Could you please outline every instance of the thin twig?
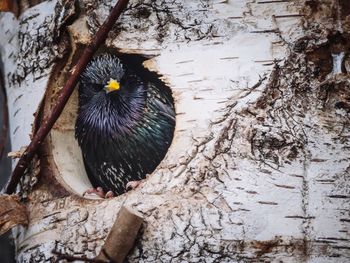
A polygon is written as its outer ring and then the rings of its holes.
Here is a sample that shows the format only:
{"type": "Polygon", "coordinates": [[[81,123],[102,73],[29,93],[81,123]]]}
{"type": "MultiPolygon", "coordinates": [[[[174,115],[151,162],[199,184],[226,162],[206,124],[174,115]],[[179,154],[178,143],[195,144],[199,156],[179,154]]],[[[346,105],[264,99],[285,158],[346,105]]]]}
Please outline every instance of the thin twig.
{"type": "Polygon", "coordinates": [[[108,261],[116,263],[121,263],[125,261],[125,259],[132,248],[133,248],[143,221],[142,216],[138,213],[128,208],[123,205],[119,211],[117,218],[112,227],[100,252],[96,259],[108,260],[108,261]]]}
{"type": "Polygon", "coordinates": [[[109,32],[122,12],[128,4],[129,0],[119,0],[112,10],[106,21],[101,26],[97,32],[94,39],[91,42],[84,50],[82,55],[76,65],[65,85],[58,96],[56,105],[53,108],[50,116],[44,119],[29,145],[19,160],[13,172],[9,183],[6,189],[6,194],[11,194],[15,191],[16,187],[22,176],[35,154],[41,144],[62,112],[77,83],[78,83],[79,76],[83,71],[97,49],[103,43],[107,37],[109,32]]]}

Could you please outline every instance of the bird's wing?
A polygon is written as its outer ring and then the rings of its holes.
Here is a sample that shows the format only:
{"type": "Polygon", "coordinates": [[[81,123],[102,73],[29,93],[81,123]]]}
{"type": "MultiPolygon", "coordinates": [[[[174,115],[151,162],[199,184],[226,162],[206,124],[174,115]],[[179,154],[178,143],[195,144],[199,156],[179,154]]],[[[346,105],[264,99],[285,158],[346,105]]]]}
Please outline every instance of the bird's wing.
{"type": "Polygon", "coordinates": [[[98,172],[97,171],[95,168],[93,172],[92,170],[89,164],[90,164],[90,161],[89,163],[83,155],[84,166],[86,171],[86,173],[93,187],[102,187],[99,183],[96,177],[98,175],[94,173],[98,172]]]}
{"type": "Polygon", "coordinates": [[[173,121],[175,121],[175,110],[172,101],[171,93],[170,95],[165,89],[162,89],[153,84],[154,83],[149,83],[149,97],[153,103],[152,103],[158,111],[159,113],[173,121]]]}
{"type": "Polygon", "coordinates": [[[175,121],[175,113],[173,109],[169,106],[165,104],[161,101],[157,99],[155,99],[154,102],[155,105],[158,109],[160,114],[168,118],[173,121],[175,121]]]}

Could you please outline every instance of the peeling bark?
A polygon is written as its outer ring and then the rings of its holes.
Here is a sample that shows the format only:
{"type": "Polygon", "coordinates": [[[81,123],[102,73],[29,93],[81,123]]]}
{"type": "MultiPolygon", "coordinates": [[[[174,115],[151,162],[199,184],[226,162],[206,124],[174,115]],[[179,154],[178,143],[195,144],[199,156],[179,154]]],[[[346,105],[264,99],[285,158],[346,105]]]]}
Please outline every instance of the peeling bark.
{"type": "Polygon", "coordinates": [[[26,209],[25,205],[21,204],[19,199],[17,196],[13,195],[7,196],[9,195],[4,195],[6,196],[1,196],[0,201],[0,234],[2,235],[12,228],[17,225],[22,225],[27,226],[28,224],[28,218],[26,209]]]}
{"type": "MultiPolygon", "coordinates": [[[[99,254],[121,206],[125,205],[140,213],[145,220],[135,247],[128,258],[128,262],[278,262],[346,262],[350,259],[349,124],[350,96],[349,92],[350,8],[346,0],[306,1],[140,1],[134,0],[114,29],[101,52],[140,54],[146,57],[145,67],[159,74],[172,90],[176,105],[176,127],[174,140],[166,157],[142,187],[114,199],[98,200],[81,196],[89,186],[74,135],[77,97],[74,93],[39,154],[40,172],[36,180],[27,179],[28,198],[25,203],[29,212],[29,227],[16,230],[18,262],[41,262],[55,260],[51,252],[56,246],[62,253],[93,258],[99,254]]],[[[5,66],[5,85],[9,99],[10,127],[13,151],[28,143],[35,112],[36,122],[40,125],[40,116],[49,112],[57,94],[80,51],[104,20],[114,3],[84,0],[75,5],[68,1],[48,1],[28,9],[16,20],[9,13],[0,16],[0,29],[5,38],[0,39],[1,53],[5,66]]]]}

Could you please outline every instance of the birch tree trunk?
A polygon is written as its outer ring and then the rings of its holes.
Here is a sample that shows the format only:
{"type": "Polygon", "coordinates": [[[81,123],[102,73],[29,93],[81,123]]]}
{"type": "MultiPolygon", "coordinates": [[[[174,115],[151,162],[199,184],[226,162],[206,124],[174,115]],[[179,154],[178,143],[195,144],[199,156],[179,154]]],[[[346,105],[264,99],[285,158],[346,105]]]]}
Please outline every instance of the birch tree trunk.
{"type": "MultiPolygon", "coordinates": [[[[53,248],[71,255],[93,257],[98,255],[122,204],[142,213],[145,221],[135,247],[127,259],[131,262],[350,262],[350,199],[349,156],[350,66],[350,6],[347,0],[305,0],[167,1],[143,1],[133,0],[114,28],[101,52],[107,51],[122,54],[139,54],[146,58],[144,66],[157,74],[171,88],[176,104],[176,129],[172,144],[164,160],[142,187],[115,198],[104,200],[81,196],[90,185],[86,176],[79,148],[74,138],[74,127],[77,105],[77,93],[73,95],[63,113],[46,140],[21,187],[21,193],[26,199],[30,222],[28,228],[16,228],[17,261],[22,262],[44,262],[54,260],[53,248]]],[[[0,15],[1,48],[9,106],[11,144],[13,152],[28,144],[31,133],[42,117],[49,113],[57,95],[84,46],[107,16],[115,2],[86,0],[76,1],[50,0],[29,8],[17,19],[7,12],[0,15]]]]}

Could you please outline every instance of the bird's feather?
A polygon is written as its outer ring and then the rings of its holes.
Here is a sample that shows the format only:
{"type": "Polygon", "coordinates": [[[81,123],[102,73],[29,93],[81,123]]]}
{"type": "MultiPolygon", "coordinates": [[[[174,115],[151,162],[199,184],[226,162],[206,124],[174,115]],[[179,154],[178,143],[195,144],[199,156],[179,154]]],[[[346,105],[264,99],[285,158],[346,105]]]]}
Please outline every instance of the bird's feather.
{"type": "Polygon", "coordinates": [[[101,186],[106,191],[111,190],[116,194],[124,193],[127,182],[145,178],[145,175],[152,172],[164,157],[171,142],[173,135],[175,123],[175,110],[170,92],[163,87],[159,87],[148,80],[141,77],[120,62],[117,57],[109,55],[103,55],[92,60],[82,75],[79,90],[79,106],[76,124],[76,137],[82,150],[84,161],[90,180],[94,186],[101,186]],[[121,83],[120,90],[107,94],[101,89],[111,77],[121,83]]]}

